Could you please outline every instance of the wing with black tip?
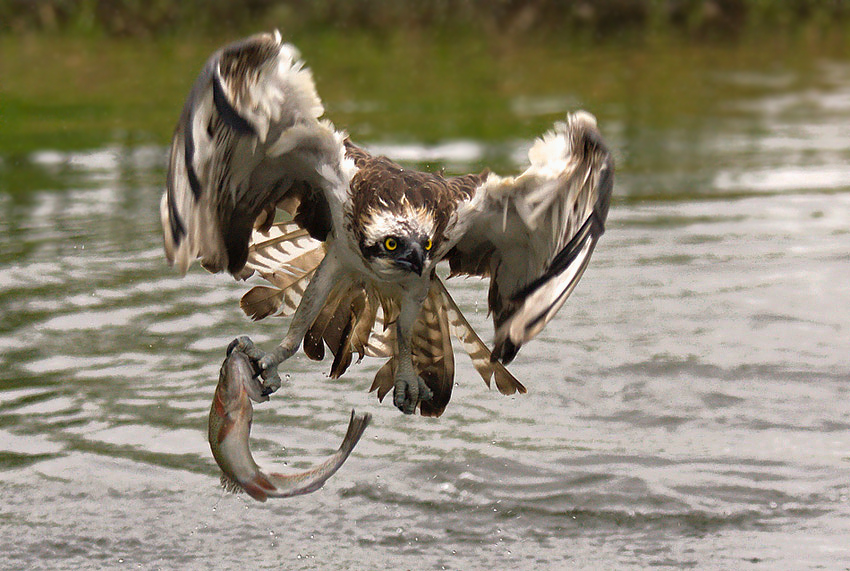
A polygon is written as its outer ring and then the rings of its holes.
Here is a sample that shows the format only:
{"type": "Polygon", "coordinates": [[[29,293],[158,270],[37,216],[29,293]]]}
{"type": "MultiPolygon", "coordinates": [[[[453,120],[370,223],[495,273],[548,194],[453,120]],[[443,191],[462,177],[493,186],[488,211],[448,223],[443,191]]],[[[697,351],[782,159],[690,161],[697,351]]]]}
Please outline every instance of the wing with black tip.
{"type": "Polygon", "coordinates": [[[172,141],[166,191],[160,204],[166,256],[183,274],[196,258],[209,270],[239,274],[246,262],[252,230],[258,226],[268,227],[273,221],[276,206],[289,211],[296,222],[315,239],[324,240],[338,222],[333,215],[341,211],[354,165],[345,159],[344,134],[336,131],[331,123],[320,119],[324,109],[316,92],[311,72],[304,65],[295,47],[282,42],[279,33],[257,35],[222,48],[209,59],[195,83],[186,102],[172,141]]]}
{"type": "Polygon", "coordinates": [[[487,276],[491,278],[488,301],[496,332],[491,359],[507,363],[513,359],[521,345],[539,333],[561,307],[584,273],[597,242],[603,233],[612,193],[614,169],[613,159],[598,131],[595,118],[585,111],[570,115],[535,143],[529,152],[530,166],[518,177],[502,177],[492,174],[485,179],[473,198],[458,211],[460,235],[455,246],[447,255],[453,275],[461,274],[487,276]]]}

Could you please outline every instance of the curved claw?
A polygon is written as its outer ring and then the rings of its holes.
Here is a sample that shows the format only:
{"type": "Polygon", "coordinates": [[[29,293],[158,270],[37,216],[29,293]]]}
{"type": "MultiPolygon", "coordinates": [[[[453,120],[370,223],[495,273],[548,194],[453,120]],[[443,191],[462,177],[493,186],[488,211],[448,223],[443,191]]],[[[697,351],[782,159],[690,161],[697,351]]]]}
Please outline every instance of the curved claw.
{"type": "Polygon", "coordinates": [[[282,383],[281,379],[277,371],[277,365],[271,356],[257,347],[249,337],[245,336],[240,336],[230,342],[227,348],[227,354],[229,357],[233,350],[237,349],[244,353],[249,359],[256,375],[261,377],[262,396],[265,397],[275,392],[281,387],[282,383]]]}
{"type": "Polygon", "coordinates": [[[267,354],[260,358],[257,364],[262,378],[263,395],[266,396],[278,390],[281,386],[282,382],[278,370],[277,363],[275,363],[270,355],[267,354]]]}
{"type": "Polygon", "coordinates": [[[433,394],[431,390],[418,375],[412,382],[405,378],[397,378],[394,387],[394,405],[405,414],[415,414],[416,406],[422,401],[427,401],[433,399],[433,394]]]}

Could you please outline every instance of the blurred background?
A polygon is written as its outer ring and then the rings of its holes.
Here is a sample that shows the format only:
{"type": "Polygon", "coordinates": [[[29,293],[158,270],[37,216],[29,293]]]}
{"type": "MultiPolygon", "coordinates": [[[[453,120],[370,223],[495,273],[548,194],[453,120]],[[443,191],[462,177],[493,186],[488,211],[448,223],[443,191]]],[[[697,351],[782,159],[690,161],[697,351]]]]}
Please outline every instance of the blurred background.
{"type": "MultiPolygon", "coordinates": [[[[850,560],[850,115],[850,4],[837,0],[434,0],[198,1],[0,0],[0,568],[101,568],[472,569],[641,569],[653,567],[716,569],[844,569],[850,560]],[[582,281],[557,318],[509,367],[530,393],[509,398],[487,390],[458,346],[454,398],[441,419],[407,418],[366,392],[381,361],[366,359],[335,382],[325,378],[330,366],[298,356],[287,362],[290,385],[255,410],[253,448],[260,465],[304,468],[336,448],[351,407],[376,417],[347,464],[315,495],[263,504],[221,492],[205,435],[207,413],[225,346],[241,333],[270,348],[282,337],[285,320],[248,321],[237,306],[247,285],[194,268],[182,279],[164,264],[158,212],[170,136],[191,85],[209,54],[230,40],[276,28],[299,49],[312,70],[329,119],[367,148],[413,167],[456,174],[490,168],[503,175],[523,169],[531,142],[572,109],[592,111],[617,160],[615,195],[606,232],[582,281]]],[[[493,336],[485,307],[486,283],[464,279],[448,286],[484,340],[493,336]]]]}

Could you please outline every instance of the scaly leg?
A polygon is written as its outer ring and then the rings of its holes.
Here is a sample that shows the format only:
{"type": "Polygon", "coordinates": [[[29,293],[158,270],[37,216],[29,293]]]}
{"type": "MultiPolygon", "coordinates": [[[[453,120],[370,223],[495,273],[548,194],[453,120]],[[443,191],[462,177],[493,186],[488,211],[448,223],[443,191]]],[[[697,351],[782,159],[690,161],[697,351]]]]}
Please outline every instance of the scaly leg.
{"type": "Polygon", "coordinates": [[[413,326],[421,308],[422,301],[405,297],[402,301],[401,311],[396,324],[396,335],[398,351],[397,357],[398,363],[395,377],[394,390],[394,405],[406,414],[413,414],[419,402],[430,400],[433,396],[432,391],[418,375],[415,370],[412,359],[411,337],[413,326]]]}
{"type": "Polygon", "coordinates": [[[230,343],[228,353],[236,346],[254,362],[262,377],[263,395],[271,394],[280,388],[281,380],[278,371],[278,365],[296,353],[307,331],[323,308],[332,289],[340,277],[340,266],[335,256],[328,253],[317,268],[306,289],[293,317],[286,335],[278,347],[267,353],[257,348],[248,336],[241,336],[230,343]]]}

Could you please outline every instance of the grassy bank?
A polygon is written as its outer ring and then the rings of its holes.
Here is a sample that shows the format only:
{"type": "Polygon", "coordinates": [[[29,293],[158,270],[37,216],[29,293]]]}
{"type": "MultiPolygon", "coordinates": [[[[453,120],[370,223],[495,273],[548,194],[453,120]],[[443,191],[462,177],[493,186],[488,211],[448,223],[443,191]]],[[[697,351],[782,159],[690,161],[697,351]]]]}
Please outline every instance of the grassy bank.
{"type": "MultiPolygon", "coordinates": [[[[299,47],[314,74],[330,118],[363,140],[379,140],[383,137],[435,142],[450,139],[504,140],[511,137],[534,136],[566,110],[586,106],[601,116],[621,116],[623,102],[627,101],[629,113],[651,117],[653,125],[675,124],[689,117],[709,116],[714,105],[732,93],[717,93],[705,76],[713,71],[798,69],[807,71],[819,59],[844,60],[850,58],[850,42],[839,29],[831,34],[764,35],[737,42],[694,43],[678,37],[651,41],[629,39],[590,46],[583,41],[494,40],[470,34],[448,40],[417,33],[378,35],[362,32],[289,33],[286,37],[299,47]]],[[[238,38],[237,34],[195,37],[113,38],[36,34],[0,38],[0,158],[43,149],[86,149],[105,145],[164,145],[169,139],[186,94],[207,56],[224,42],[238,38]]]]}
{"type": "MultiPolygon", "coordinates": [[[[649,110],[658,122],[681,115],[701,115],[718,95],[705,86],[705,69],[774,69],[778,66],[804,67],[814,58],[843,59],[850,56],[850,44],[843,34],[775,36],[733,43],[696,44],[683,40],[608,43],[590,48],[583,42],[490,41],[474,36],[464,36],[448,41],[406,34],[380,38],[368,33],[332,33],[287,35],[301,50],[313,70],[330,118],[362,138],[375,139],[384,134],[433,141],[455,138],[501,139],[525,132],[535,134],[565,109],[586,105],[605,116],[607,107],[616,111],[619,101],[632,100],[636,109],[649,110]],[[551,114],[512,111],[528,95],[558,102],[551,114]],[[654,106],[650,109],[638,102],[644,97],[654,106]]],[[[238,36],[187,38],[95,38],[34,34],[0,39],[0,155],[47,148],[64,149],[96,148],[108,141],[122,145],[165,144],[170,137],[182,103],[205,59],[220,45],[238,36]]]]}
{"type": "Polygon", "coordinates": [[[437,30],[447,33],[482,33],[495,35],[586,34],[597,38],[628,33],[678,33],[694,38],[737,35],[753,30],[797,29],[801,27],[816,27],[850,21],[850,3],[840,0],[452,0],[249,0],[238,2],[225,0],[70,0],[3,0],[0,4],[0,32],[17,34],[39,31],[120,36],[143,36],[177,34],[221,34],[269,27],[269,22],[291,31],[333,28],[339,30],[366,30],[372,33],[386,33],[400,28],[408,30],[437,30]]]}

